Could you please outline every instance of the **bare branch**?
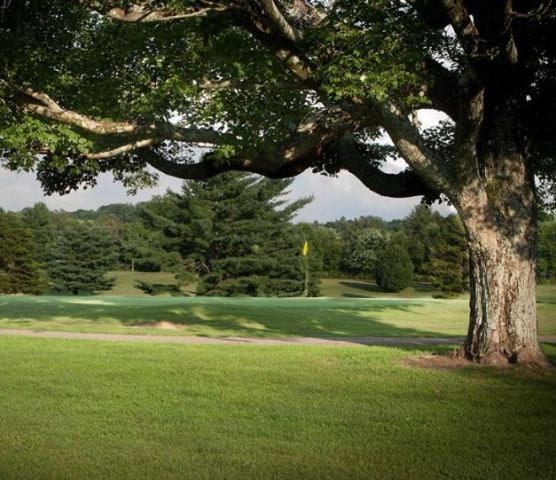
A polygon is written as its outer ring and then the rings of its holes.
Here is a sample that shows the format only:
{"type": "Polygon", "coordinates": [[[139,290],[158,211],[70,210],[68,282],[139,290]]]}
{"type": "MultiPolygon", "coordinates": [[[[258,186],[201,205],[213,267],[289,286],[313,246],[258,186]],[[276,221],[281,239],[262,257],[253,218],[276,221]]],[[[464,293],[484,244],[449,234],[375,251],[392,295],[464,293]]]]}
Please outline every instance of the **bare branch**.
{"type": "Polygon", "coordinates": [[[235,22],[249,32],[267,48],[278,60],[282,62],[289,71],[298,79],[304,82],[310,87],[314,86],[313,75],[312,68],[308,59],[297,45],[285,38],[278,37],[260,18],[241,11],[235,11],[234,16],[235,22]]]}
{"type": "Polygon", "coordinates": [[[271,84],[255,83],[242,80],[211,80],[204,78],[200,84],[200,88],[207,91],[215,91],[227,89],[244,89],[249,88],[258,91],[265,87],[271,86],[273,89],[284,90],[303,90],[303,83],[293,81],[289,82],[284,81],[282,82],[276,82],[271,84]]]}

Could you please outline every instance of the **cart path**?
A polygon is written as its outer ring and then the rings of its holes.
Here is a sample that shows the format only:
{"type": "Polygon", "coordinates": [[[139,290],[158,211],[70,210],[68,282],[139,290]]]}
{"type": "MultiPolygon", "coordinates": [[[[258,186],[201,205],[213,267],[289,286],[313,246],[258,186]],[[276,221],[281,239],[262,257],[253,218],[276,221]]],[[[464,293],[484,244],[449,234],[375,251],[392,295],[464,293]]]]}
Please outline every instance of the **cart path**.
{"type": "MultiPolygon", "coordinates": [[[[7,336],[18,336],[38,338],[45,338],[131,342],[174,343],[182,344],[239,345],[300,345],[333,346],[373,345],[382,346],[426,346],[458,344],[463,342],[464,337],[420,338],[370,337],[336,337],[326,338],[304,337],[285,337],[267,338],[245,337],[212,337],[165,335],[147,335],[91,333],[51,331],[38,331],[18,329],[0,329],[0,335],[7,336]]],[[[543,336],[538,338],[542,342],[556,344],[556,336],[543,336]]]]}

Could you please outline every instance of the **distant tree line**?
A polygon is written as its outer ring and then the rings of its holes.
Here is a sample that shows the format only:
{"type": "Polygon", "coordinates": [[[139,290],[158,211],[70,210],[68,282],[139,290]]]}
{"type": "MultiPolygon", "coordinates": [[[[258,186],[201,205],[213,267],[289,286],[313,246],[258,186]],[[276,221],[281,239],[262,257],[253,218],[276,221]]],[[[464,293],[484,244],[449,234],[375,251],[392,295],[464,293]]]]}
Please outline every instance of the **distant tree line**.
{"type": "MultiPolygon", "coordinates": [[[[332,222],[292,223],[297,211],[312,200],[305,198],[286,204],[284,195],[292,181],[263,179],[242,173],[230,173],[200,182],[185,182],[181,192],[170,192],[138,204],[111,204],[92,210],[70,212],[50,211],[42,202],[16,213],[0,212],[0,293],[25,293],[36,294],[49,290],[73,293],[109,290],[113,283],[107,272],[119,270],[160,271],[175,273],[177,285],[155,285],[142,283],[137,286],[150,294],[165,292],[179,293],[179,283],[196,282],[199,295],[289,296],[305,294],[318,295],[319,277],[356,277],[375,280],[385,291],[399,291],[416,281],[432,284],[440,298],[453,296],[467,291],[468,259],[464,229],[456,215],[443,216],[420,204],[403,220],[386,221],[373,215],[351,220],[343,218],[332,222]],[[309,245],[308,259],[302,257],[302,246],[306,240],[309,245]],[[305,269],[308,269],[309,285],[305,292],[305,269]]],[[[539,281],[556,281],[556,220],[548,219],[541,223],[537,272],[539,281]]]]}
{"type": "MultiPolygon", "coordinates": [[[[107,272],[118,270],[161,271],[175,273],[177,283],[195,281],[199,295],[295,296],[303,294],[318,295],[319,269],[306,272],[301,250],[305,240],[301,229],[290,222],[296,212],[312,199],[306,198],[287,203],[284,194],[292,180],[271,180],[241,173],[230,173],[200,182],[185,182],[181,193],[171,192],[136,205],[118,204],[103,206],[96,210],[80,210],[73,212],[52,212],[42,203],[17,213],[2,214],[0,227],[7,248],[0,264],[0,293],[39,293],[48,289],[66,293],[97,292],[110,289],[114,285],[107,272]]],[[[137,286],[148,293],[180,293],[176,285],[163,285],[140,282],[137,286]]]]}

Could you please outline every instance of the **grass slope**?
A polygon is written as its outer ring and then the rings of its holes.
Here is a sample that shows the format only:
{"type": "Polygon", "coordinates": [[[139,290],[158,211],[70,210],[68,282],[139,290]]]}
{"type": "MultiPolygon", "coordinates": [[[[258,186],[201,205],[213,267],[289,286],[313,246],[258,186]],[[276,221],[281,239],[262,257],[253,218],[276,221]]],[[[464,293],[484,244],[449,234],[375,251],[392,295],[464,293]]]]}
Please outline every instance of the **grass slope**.
{"type": "Polygon", "coordinates": [[[464,334],[468,307],[465,301],[440,302],[435,300],[375,299],[235,298],[189,297],[47,297],[7,296],[0,298],[0,328],[26,328],[71,331],[122,333],[127,332],[219,336],[316,336],[320,337],[341,336],[418,336],[459,335],[464,334]],[[178,327],[173,330],[161,330],[154,327],[160,321],[173,323],[178,327]]]}
{"type": "Polygon", "coordinates": [[[526,377],[514,370],[496,371],[485,368],[434,370],[406,366],[401,362],[416,351],[387,348],[358,348],[219,346],[188,346],[42,340],[0,337],[0,475],[1,479],[184,479],[459,479],[463,478],[546,479],[555,478],[556,378],[550,375],[526,377]]]}
{"type": "MultiPolygon", "coordinates": [[[[119,333],[137,333],[218,336],[253,336],[258,337],[283,336],[344,337],[371,336],[408,337],[465,336],[468,320],[468,300],[464,298],[453,300],[436,300],[428,298],[397,298],[393,297],[371,298],[245,298],[96,296],[82,297],[42,296],[1,296],[0,301],[0,328],[25,328],[48,330],[119,333]],[[177,328],[163,331],[155,326],[160,322],[171,322],[177,328]]],[[[556,335],[556,286],[540,286],[539,291],[539,322],[541,335],[556,335]]]]}
{"type": "MultiPolygon", "coordinates": [[[[176,284],[175,274],[163,272],[114,271],[109,273],[105,276],[115,279],[115,285],[111,290],[105,293],[105,295],[128,296],[145,296],[144,292],[136,287],[137,282],[142,281],[146,283],[157,284],[166,284],[171,285],[176,284]]],[[[187,285],[182,290],[185,294],[190,295],[195,294],[195,285],[187,285]]]]}

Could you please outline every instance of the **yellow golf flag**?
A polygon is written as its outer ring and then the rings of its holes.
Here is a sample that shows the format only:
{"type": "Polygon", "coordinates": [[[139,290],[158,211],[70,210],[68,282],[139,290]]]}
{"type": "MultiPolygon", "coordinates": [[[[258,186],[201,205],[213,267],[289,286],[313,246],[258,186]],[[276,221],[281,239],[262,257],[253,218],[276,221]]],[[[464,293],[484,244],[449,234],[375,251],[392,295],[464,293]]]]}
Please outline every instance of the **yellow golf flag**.
{"type": "Polygon", "coordinates": [[[309,251],[309,245],[307,241],[305,241],[303,246],[302,255],[306,257],[308,255],[309,251]]]}

